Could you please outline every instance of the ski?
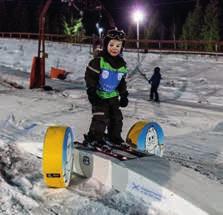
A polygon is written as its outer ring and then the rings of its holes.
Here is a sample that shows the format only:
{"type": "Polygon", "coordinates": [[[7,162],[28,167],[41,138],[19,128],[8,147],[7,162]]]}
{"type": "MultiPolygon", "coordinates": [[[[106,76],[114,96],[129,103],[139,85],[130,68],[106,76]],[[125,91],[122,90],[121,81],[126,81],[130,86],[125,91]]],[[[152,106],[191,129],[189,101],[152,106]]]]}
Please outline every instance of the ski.
{"type": "Polygon", "coordinates": [[[128,153],[137,157],[145,157],[150,155],[150,154],[146,152],[140,151],[136,149],[131,146],[127,147],[119,145],[114,145],[113,144],[112,149],[115,149],[127,152],[128,153]]]}
{"type": "Polygon", "coordinates": [[[114,152],[111,150],[103,150],[103,148],[99,147],[95,146],[97,147],[92,147],[91,145],[91,147],[87,145],[82,142],[75,141],[74,144],[74,145],[83,147],[85,149],[98,152],[109,156],[117,159],[121,161],[124,161],[128,160],[133,159],[136,157],[132,158],[134,157],[130,157],[120,154],[122,153],[114,152]]]}

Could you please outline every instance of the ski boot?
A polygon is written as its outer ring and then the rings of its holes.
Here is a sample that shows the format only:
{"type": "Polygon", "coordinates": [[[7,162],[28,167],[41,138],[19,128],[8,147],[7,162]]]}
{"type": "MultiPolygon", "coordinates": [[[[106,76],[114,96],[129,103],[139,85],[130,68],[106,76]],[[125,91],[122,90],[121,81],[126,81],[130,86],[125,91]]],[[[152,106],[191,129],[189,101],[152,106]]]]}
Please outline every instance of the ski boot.
{"type": "Polygon", "coordinates": [[[107,152],[112,150],[110,146],[109,148],[109,145],[106,144],[104,140],[92,140],[88,135],[84,134],[84,139],[83,144],[88,147],[92,149],[97,149],[98,151],[102,151],[107,152]]]}
{"type": "Polygon", "coordinates": [[[114,140],[116,141],[111,141],[109,137],[105,135],[105,138],[104,136],[103,140],[106,144],[107,145],[112,148],[112,147],[115,148],[130,148],[130,145],[123,140],[122,138],[120,139],[114,140]]]}

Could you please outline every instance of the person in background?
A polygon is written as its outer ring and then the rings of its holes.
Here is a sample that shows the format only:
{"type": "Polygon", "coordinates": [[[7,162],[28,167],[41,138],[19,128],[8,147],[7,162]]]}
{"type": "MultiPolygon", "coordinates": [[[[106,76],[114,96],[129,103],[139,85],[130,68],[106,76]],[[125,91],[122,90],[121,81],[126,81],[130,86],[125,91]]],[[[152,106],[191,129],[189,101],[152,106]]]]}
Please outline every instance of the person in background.
{"type": "Polygon", "coordinates": [[[153,74],[149,80],[150,85],[151,83],[150,96],[150,101],[152,101],[154,99],[155,102],[160,102],[159,98],[158,89],[160,82],[160,81],[162,78],[161,74],[160,73],[160,69],[159,67],[155,67],[154,69],[154,73],[153,74]]]}
{"type": "Polygon", "coordinates": [[[110,143],[118,145],[125,144],[121,136],[123,121],[122,123],[123,117],[120,107],[126,107],[128,104],[128,94],[126,81],[127,69],[126,63],[122,56],[121,56],[125,40],[125,32],[116,29],[112,29],[107,32],[103,42],[103,50],[99,55],[89,62],[85,74],[85,79],[87,90],[88,99],[92,106],[92,119],[88,134],[84,136],[86,142],[95,147],[108,147],[107,141],[108,139],[110,143]],[[106,128],[108,133],[105,135],[106,128]]]}
{"type": "Polygon", "coordinates": [[[102,39],[96,36],[94,36],[93,39],[93,57],[95,58],[101,53],[102,49],[102,39]]]}

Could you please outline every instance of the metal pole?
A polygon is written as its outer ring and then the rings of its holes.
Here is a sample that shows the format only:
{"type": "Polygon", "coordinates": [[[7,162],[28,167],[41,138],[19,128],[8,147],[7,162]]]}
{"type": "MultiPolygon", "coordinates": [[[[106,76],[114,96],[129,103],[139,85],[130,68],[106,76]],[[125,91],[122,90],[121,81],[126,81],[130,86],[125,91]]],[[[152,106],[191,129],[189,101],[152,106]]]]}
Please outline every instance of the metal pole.
{"type": "Polygon", "coordinates": [[[33,58],[33,60],[30,77],[30,89],[35,88],[40,88],[45,86],[45,59],[46,55],[45,52],[45,33],[44,29],[45,25],[45,16],[50,5],[52,1],[53,0],[46,0],[46,1],[40,15],[39,20],[39,29],[38,52],[38,56],[33,58]]]}
{"type": "Polygon", "coordinates": [[[137,21],[137,61],[139,65],[139,59],[140,61],[139,56],[139,21],[137,21]]]}

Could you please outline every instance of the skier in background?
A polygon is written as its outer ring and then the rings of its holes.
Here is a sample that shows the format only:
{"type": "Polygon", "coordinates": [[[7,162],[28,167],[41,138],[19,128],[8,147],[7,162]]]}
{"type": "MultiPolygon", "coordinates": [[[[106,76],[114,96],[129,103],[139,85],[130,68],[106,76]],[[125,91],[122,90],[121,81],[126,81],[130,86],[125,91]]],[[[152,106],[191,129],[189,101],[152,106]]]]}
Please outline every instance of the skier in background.
{"type": "Polygon", "coordinates": [[[150,100],[151,102],[154,99],[155,103],[156,102],[160,102],[159,98],[158,89],[160,82],[160,81],[162,78],[161,74],[160,73],[160,69],[159,67],[155,67],[154,69],[154,73],[153,74],[149,80],[150,85],[151,83],[150,96],[150,100]],[[155,96],[155,100],[154,98],[154,94],[155,96]]]}
{"type": "Polygon", "coordinates": [[[123,121],[122,123],[123,117],[120,107],[126,107],[128,104],[128,93],[125,79],[127,74],[127,70],[126,63],[121,56],[125,40],[125,33],[116,29],[108,30],[107,34],[104,38],[102,51],[99,55],[89,62],[85,73],[85,77],[88,99],[92,106],[92,119],[88,134],[84,136],[87,143],[96,147],[104,148],[110,150],[107,142],[119,145],[125,145],[124,141],[121,136],[123,121]],[[107,128],[107,133],[105,138],[105,132],[107,128]]]}

